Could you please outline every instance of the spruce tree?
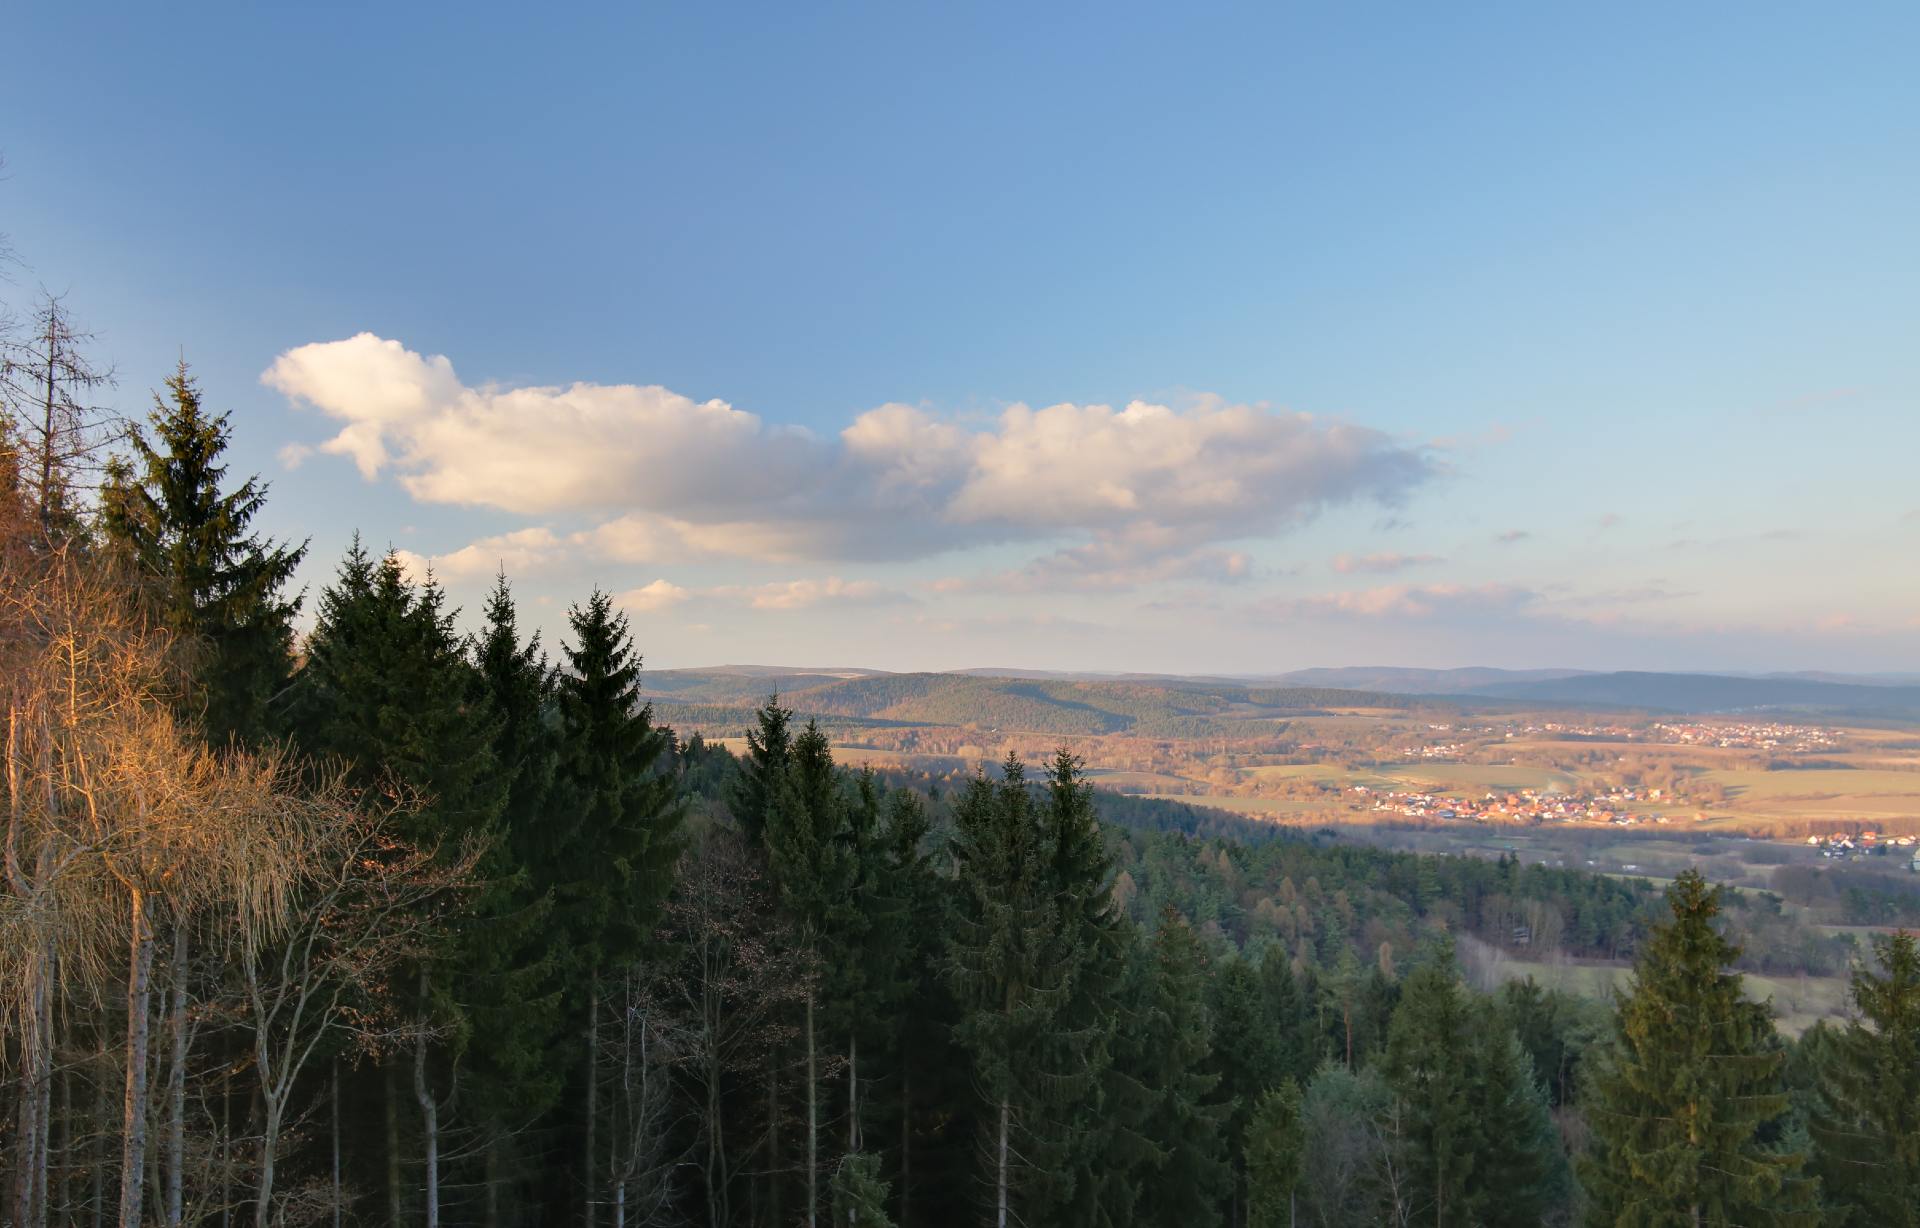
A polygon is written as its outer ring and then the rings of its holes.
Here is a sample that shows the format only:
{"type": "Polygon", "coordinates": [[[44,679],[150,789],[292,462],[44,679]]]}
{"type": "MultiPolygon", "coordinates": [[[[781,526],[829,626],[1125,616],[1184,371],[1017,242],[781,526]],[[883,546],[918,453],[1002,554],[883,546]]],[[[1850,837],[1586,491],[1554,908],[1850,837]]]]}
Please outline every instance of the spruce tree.
{"type": "Polygon", "coordinates": [[[1246,1167],[1248,1175],[1248,1228],[1293,1228],[1297,1219],[1297,1192],[1302,1181],[1306,1141],[1302,1093],[1298,1084],[1290,1076],[1259,1096],[1249,1116],[1246,1137],[1246,1167]]]}
{"type": "Polygon", "coordinates": [[[1383,1072],[1401,1107],[1408,1150],[1414,1215],[1438,1226],[1471,1223],[1477,1210],[1471,1195],[1479,1188],[1474,1167],[1483,1159],[1473,1105],[1467,1093],[1473,1077],[1469,1059],[1473,1024],[1448,944],[1418,966],[1407,978],[1399,1006],[1390,1023],[1383,1072]]]}
{"type": "Polygon", "coordinates": [[[533,885],[553,894],[555,935],[568,954],[566,1009],[586,1042],[586,1061],[577,1086],[578,1174],[585,1223],[593,1224],[606,1192],[600,1188],[598,1073],[602,994],[609,977],[642,954],[669,890],[680,849],[681,797],[671,766],[667,733],[654,726],[652,707],[640,697],[640,657],[632,648],[626,616],[615,611],[610,596],[596,589],[586,603],[569,609],[570,642],[564,649],[567,665],[557,681],[557,705],[562,749],[553,794],[533,861],[533,885]]]}
{"type": "Polygon", "coordinates": [[[1549,1213],[1563,1208],[1570,1194],[1570,1176],[1543,1085],[1536,1078],[1531,1057],[1502,1017],[1486,1004],[1476,1003],[1473,1010],[1472,1069],[1466,1093],[1476,1130],[1476,1160],[1469,1200],[1473,1208],[1472,1222],[1491,1228],[1528,1228],[1549,1221],[1549,1213]]]}
{"type": "Polygon", "coordinates": [[[191,654],[192,705],[210,741],[257,743],[269,735],[268,703],[284,687],[290,671],[293,620],[302,601],[282,593],[307,548],[271,542],[250,531],[268,492],[253,476],[223,491],[227,470],[222,458],[230,440],[229,415],[206,413],[198,386],[182,361],[149,417],[151,436],[136,426],[127,434],[133,464],[111,466],[101,497],[105,533],[150,581],[152,601],[163,624],[191,654]]]}
{"type": "Polygon", "coordinates": [[[505,1195],[513,1182],[536,1176],[530,1165],[534,1151],[523,1144],[532,1126],[556,1105],[564,1071],[552,1058],[561,1045],[563,961],[550,943],[551,892],[535,888],[532,869],[552,793],[558,746],[551,710],[555,680],[536,633],[522,640],[511,592],[503,573],[488,598],[483,629],[472,647],[474,662],[496,723],[491,751],[505,778],[506,800],[497,833],[481,867],[486,886],[465,939],[466,954],[458,978],[463,1003],[473,1022],[464,1091],[482,1128],[484,1215],[487,1224],[500,1223],[505,1195]]]}
{"type": "MultiPolygon", "coordinates": [[[[855,991],[858,981],[855,889],[860,863],[849,836],[849,804],[839,787],[828,739],[812,720],[794,742],[789,770],[776,784],[764,831],[774,881],[818,976],[810,981],[803,1005],[802,1038],[805,1060],[806,1148],[806,1223],[815,1224],[820,1206],[818,1179],[823,1165],[821,1129],[822,1113],[822,991],[835,1003],[855,991]]],[[[850,1022],[834,1010],[835,1022],[850,1022]]]]}
{"type": "Polygon", "coordinates": [[[1145,1131],[1165,1157],[1145,1184],[1139,1207],[1141,1223],[1203,1225],[1231,1187],[1221,1128],[1229,1106],[1213,1096],[1220,1077],[1206,1069],[1213,1034],[1206,1008],[1204,955],[1190,927],[1169,908],[1154,936],[1152,992],[1148,1008],[1149,1062],[1143,1072],[1151,1103],[1145,1131]]]}
{"type": "Polygon", "coordinates": [[[1063,902],[1055,898],[1054,850],[1035,808],[1022,763],[1010,754],[998,783],[976,776],[957,806],[951,845],[959,896],[945,971],[962,1012],[955,1036],[971,1058],[981,1104],[981,1178],[990,1222],[999,1228],[1016,1223],[1050,1222],[1072,1192],[1060,1193],[1072,1105],[1087,1095],[1094,1081],[1086,1067],[1083,1034],[1060,1026],[1061,1014],[1071,999],[1080,952],[1073,933],[1062,927],[1063,902]]]}
{"type": "Polygon", "coordinates": [[[1224,1126],[1224,1143],[1233,1170],[1228,1211],[1229,1228],[1239,1228],[1246,1218],[1246,1140],[1249,1123],[1263,1095],[1283,1082],[1287,1075],[1280,1019],[1270,1017],[1265,1009],[1259,971],[1244,957],[1225,962],[1212,979],[1209,992],[1209,1009],[1214,1029],[1210,1067],[1219,1080],[1218,1091],[1228,1110],[1224,1126]]]}
{"type": "Polygon", "coordinates": [[[1910,1228],[1920,1225],[1920,944],[1912,932],[1903,931],[1874,937],[1873,950],[1879,969],[1857,967],[1852,977],[1852,998],[1859,1015],[1840,1029],[1829,1031],[1829,1053],[1818,1074],[1818,1103],[1810,1121],[1816,1167],[1830,1212],[1829,1224],[1910,1228]]]}
{"type": "Polygon", "coordinates": [[[747,731],[748,748],[729,792],[730,807],[750,846],[758,847],[763,840],[770,810],[790,764],[792,753],[791,710],[781,706],[776,692],[755,712],[756,726],[747,731]]]}
{"type": "Polygon", "coordinates": [[[1816,1222],[1811,1184],[1798,1178],[1801,1157],[1766,1146],[1762,1130],[1788,1107],[1780,1076],[1783,1055],[1776,1046],[1767,1008],[1744,999],[1741,978],[1727,969],[1739,952],[1719,932],[1720,893],[1695,870],[1681,873],[1666,893],[1672,919],[1654,928],[1636,960],[1632,989],[1618,1001],[1615,1042],[1583,1100],[1595,1145],[1582,1169],[1589,1222],[1657,1228],[1816,1222]]]}

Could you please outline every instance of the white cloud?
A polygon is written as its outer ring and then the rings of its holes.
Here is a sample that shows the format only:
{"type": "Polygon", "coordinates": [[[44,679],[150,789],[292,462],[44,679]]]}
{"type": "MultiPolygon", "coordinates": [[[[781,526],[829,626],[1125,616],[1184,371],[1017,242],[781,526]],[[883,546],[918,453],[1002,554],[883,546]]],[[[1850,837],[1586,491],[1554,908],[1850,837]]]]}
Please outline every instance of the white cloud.
{"type": "MultiPolygon", "coordinates": [[[[431,563],[434,574],[444,580],[456,582],[482,576],[490,576],[503,569],[511,576],[538,570],[553,561],[565,546],[560,538],[546,527],[530,527],[504,534],[480,539],[455,551],[424,557],[431,563]]],[[[400,554],[419,559],[423,557],[409,550],[400,554]]]]}
{"type": "Polygon", "coordinates": [[[698,402],[658,386],[585,384],[520,388],[464,385],[446,357],[423,355],[366,333],[341,341],[300,346],[281,355],[261,378],[293,400],[311,405],[339,425],[320,451],[350,457],[368,479],[391,474],[417,500],[581,520],[568,544],[622,561],[655,562],[719,556],[767,561],[912,559],[985,543],[1050,540],[1069,543],[1042,568],[1107,574],[1118,584],[1135,568],[1149,578],[1226,541],[1284,530],[1332,504],[1369,500],[1391,505],[1439,469],[1428,449],[1362,426],[1206,398],[1182,409],[1159,404],[1011,406],[985,427],[966,426],[917,407],[890,403],[861,414],[833,439],[777,425],[717,400],[698,402]]]}
{"type": "Polygon", "coordinates": [[[617,604],[637,612],[654,612],[681,604],[692,596],[689,590],[662,579],[657,579],[646,585],[629,591],[616,598],[617,604]]]}
{"type": "Polygon", "coordinates": [[[1270,601],[1258,607],[1263,614],[1282,616],[1337,616],[1376,619],[1419,620],[1470,618],[1513,614],[1536,604],[1540,595],[1528,589],[1505,584],[1491,583],[1475,586],[1444,584],[1417,586],[1400,584],[1270,601]]]}

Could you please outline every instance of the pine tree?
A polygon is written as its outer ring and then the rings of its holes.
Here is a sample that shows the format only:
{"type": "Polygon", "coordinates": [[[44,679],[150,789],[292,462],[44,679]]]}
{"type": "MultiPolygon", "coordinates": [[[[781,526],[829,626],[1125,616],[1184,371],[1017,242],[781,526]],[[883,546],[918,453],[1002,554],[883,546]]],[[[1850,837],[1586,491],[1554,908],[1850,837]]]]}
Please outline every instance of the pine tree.
{"type": "Polygon", "coordinates": [[[679,853],[682,812],[679,784],[670,771],[668,735],[654,726],[652,707],[640,698],[640,658],[631,645],[626,616],[615,611],[610,596],[597,590],[568,613],[572,642],[564,648],[567,664],[557,683],[557,705],[562,749],[553,797],[533,861],[533,885],[552,894],[556,935],[568,955],[566,1011],[585,1033],[586,1061],[578,1091],[579,1177],[584,1199],[583,1221],[593,1225],[606,1191],[601,1190],[597,1130],[601,999],[607,977],[640,956],[658,920],[679,853]]]}
{"type": "Polygon", "coordinates": [[[1248,1228],[1293,1228],[1297,1218],[1297,1192],[1302,1180],[1306,1137],[1303,1118],[1303,1097],[1298,1083],[1287,1077],[1275,1087],[1260,1094],[1249,1117],[1246,1138],[1246,1167],[1248,1175],[1248,1228]]]}
{"type": "Polygon", "coordinates": [[[1244,957],[1224,963],[1211,981],[1209,1007],[1213,1025],[1211,1068],[1219,1080],[1219,1093],[1229,1109],[1224,1126],[1226,1154],[1230,1157],[1232,1176],[1228,1222],[1231,1228],[1239,1228],[1246,1218],[1246,1158],[1247,1130],[1262,1096],[1286,1080],[1287,1069],[1281,1018],[1269,1016],[1265,1008],[1259,971],[1244,957]]]}
{"type": "MultiPolygon", "coordinates": [[[[828,739],[812,720],[793,743],[789,771],[776,784],[764,831],[775,883],[813,964],[821,970],[825,995],[836,1004],[855,993],[859,982],[856,888],[860,863],[850,835],[850,808],[839,787],[828,739]]],[[[805,1053],[807,1156],[805,1221],[814,1224],[819,1210],[818,1177],[822,1167],[821,1119],[822,990],[811,984],[804,1001],[802,1036],[805,1053]]]]}
{"type": "Polygon", "coordinates": [[[1413,1206],[1416,1216],[1439,1226],[1470,1223],[1476,1210],[1471,1194],[1479,1187],[1474,1167],[1482,1160],[1473,1105],[1466,1093],[1473,1079],[1469,1058],[1473,1027],[1465,998],[1457,983],[1451,944],[1447,944],[1408,975],[1399,1007],[1390,1023],[1383,1072],[1403,1111],[1404,1132],[1408,1142],[1413,1206]]]}
{"type": "Polygon", "coordinates": [[[755,713],[757,728],[747,730],[748,749],[730,791],[729,805],[750,846],[758,846],[763,840],[770,810],[790,764],[792,756],[791,710],[781,706],[776,692],[755,713]]]}
{"type": "Polygon", "coordinates": [[[1169,909],[1154,936],[1152,993],[1149,1004],[1150,1062],[1144,1072],[1151,1105],[1145,1131],[1166,1157],[1146,1183],[1139,1210],[1143,1223],[1203,1225],[1230,1187],[1230,1171],[1225,1159],[1221,1128],[1229,1106],[1213,1097],[1219,1078],[1206,1069],[1213,1033],[1205,1004],[1205,958],[1190,927],[1169,909]]]}
{"type": "Polygon", "coordinates": [[[560,1049],[562,962],[550,944],[551,892],[536,889],[531,869],[552,795],[558,745],[550,713],[555,681],[536,633],[524,641],[519,636],[516,607],[504,575],[500,575],[486,605],[484,626],[473,648],[474,662],[496,723],[491,751],[507,782],[500,827],[480,869],[487,887],[476,905],[457,979],[465,1011],[473,1019],[464,1094],[482,1128],[484,1223],[500,1223],[503,1197],[516,1179],[531,1176],[520,1140],[558,1102],[563,1073],[552,1057],[560,1049]]]}
{"type": "Polygon", "coordinates": [[[1843,1028],[1829,1031],[1830,1054],[1818,1072],[1818,1101],[1810,1125],[1815,1148],[1815,1163],[1831,1213],[1828,1223],[1913,1228],[1920,1223],[1920,944],[1912,932],[1903,931],[1874,937],[1874,955],[1880,970],[1858,967],[1852,977],[1852,998],[1859,1015],[1843,1028]]]}
{"type": "Polygon", "coordinates": [[[975,777],[957,807],[951,844],[960,894],[945,970],[963,1012],[955,1036],[971,1058],[982,1107],[981,1158],[991,1224],[1045,1223],[1063,1201],[1055,1186],[1036,1181],[1059,1174],[1068,1143],[1064,1118],[1094,1084],[1085,1065],[1082,1034],[1059,1027],[1061,1014],[1070,1000],[1080,951],[1061,923],[1062,903],[1055,896],[1054,850],[1035,810],[1021,761],[1009,755],[998,783],[975,777]]]}
{"type": "Polygon", "coordinates": [[[111,466],[101,501],[107,538],[122,547],[151,582],[153,602],[162,622],[190,652],[197,713],[211,742],[258,743],[269,735],[268,703],[284,687],[290,671],[293,620],[302,601],[281,595],[307,548],[264,541],[249,529],[265,502],[267,488],[252,477],[223,492],[227,469],[221,460],[230,440],[229,415],[204,412],[199,388],[182,361],[150,415],[151,439],[136,426],[127,436],[134,464],[111,466]]]}
{"type": "Polygon", "coordinates": [[[1721,893],[1694,870],[1679,875],[1666,894],[1673,919],[1655,928],[1637,958],[1632,989],[1618,1002],[1615,1044],[1583,1100],[1596,1145],[1582,1169],[1590,1222],[1664,1228],[1674,1226],[1814,1223],[1811,1183],[1798,1179],[1800,1156],[1771,1149],[1761,1141],[1762,1129],[1788,1107],[1779,1076],[1783,1060],[1765,1007],[1743,999],[1741,977],[1726,971],[1738,952],[1715,928],[1721,893]]]}

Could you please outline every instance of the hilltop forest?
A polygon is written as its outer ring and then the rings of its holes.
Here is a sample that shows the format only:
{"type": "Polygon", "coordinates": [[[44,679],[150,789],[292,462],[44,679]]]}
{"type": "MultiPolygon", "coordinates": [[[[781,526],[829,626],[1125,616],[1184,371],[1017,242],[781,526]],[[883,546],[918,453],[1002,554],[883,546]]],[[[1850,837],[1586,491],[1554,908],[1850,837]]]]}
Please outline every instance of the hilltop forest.
{"type": "Polygon", "coordinates": [[[52,299],[8,343],[0,460],[0,698],[6,707],[4,877],[0,884],[0,1221],[14,1225],[856,1225],[1440,1225],[1920,1224],[1920,951],[1909,933],[1880,934],[1853,968],[1853,1017],[1787,1040],[1741,978],[1775,960],[1844,959],[1766,897],[1728,893],[1687,872],[1668,889],[1536,864],[1386,853],[1093,789],[1072,752],[954,780],[839,767],[829,733],[768,697],[754,707],[739,754],[660,721],[625,617],[605,592],[583,594],[554,644],[525,628],[504,575],[467,631],[440,586],[354,544],[310,603],[289,584],[306,546],[259,535],[265,487],[226,471],[230,427],[182,364],[141,424],[119,426],[92,409],[86,337],[52,299]],[[1574,955],[1635,960],[1633,982],[1613,1003],[1576,999],[1523,979],[1482,995],[1459,972],[1463,948],[1545,942],[1574,955]]]}

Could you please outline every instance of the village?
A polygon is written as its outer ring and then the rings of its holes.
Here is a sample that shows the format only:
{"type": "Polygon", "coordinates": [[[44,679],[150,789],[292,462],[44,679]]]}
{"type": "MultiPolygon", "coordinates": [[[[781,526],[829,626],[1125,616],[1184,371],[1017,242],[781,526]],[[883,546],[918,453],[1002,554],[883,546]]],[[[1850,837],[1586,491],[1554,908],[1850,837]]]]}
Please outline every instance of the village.
{"type": "Polygon", "coordinates": [[[1432,792],[1380,790],[1357,784],[1350,791],[1371,800],[1373,812],[1398,813],[1417,820],[1505,822],[1535,824],[1548,822],[1629,825],[1645,823],[1668,824],[1669,815],[1651,810],[1634,811],[1632,807],[1672,801],[1661,788],[1620,788],[1603,793],[1579,794],[1528,789],[1504,793],[1489,791],[1477,799],[1432,792]]]}
{"type": "Polygon", "coordinates": [[[1806,845],[1817,850],[1823,858],[1840,860],[1861,859],[1874,856],[1905,855],[1910,853],[1909,868],[1916,873],[1920,873],[1920,838],[1911,835],[1885,836],[1872,829],[1861,831],[1855,835],[1837,834],[1807,836],[1806,845]]]}

